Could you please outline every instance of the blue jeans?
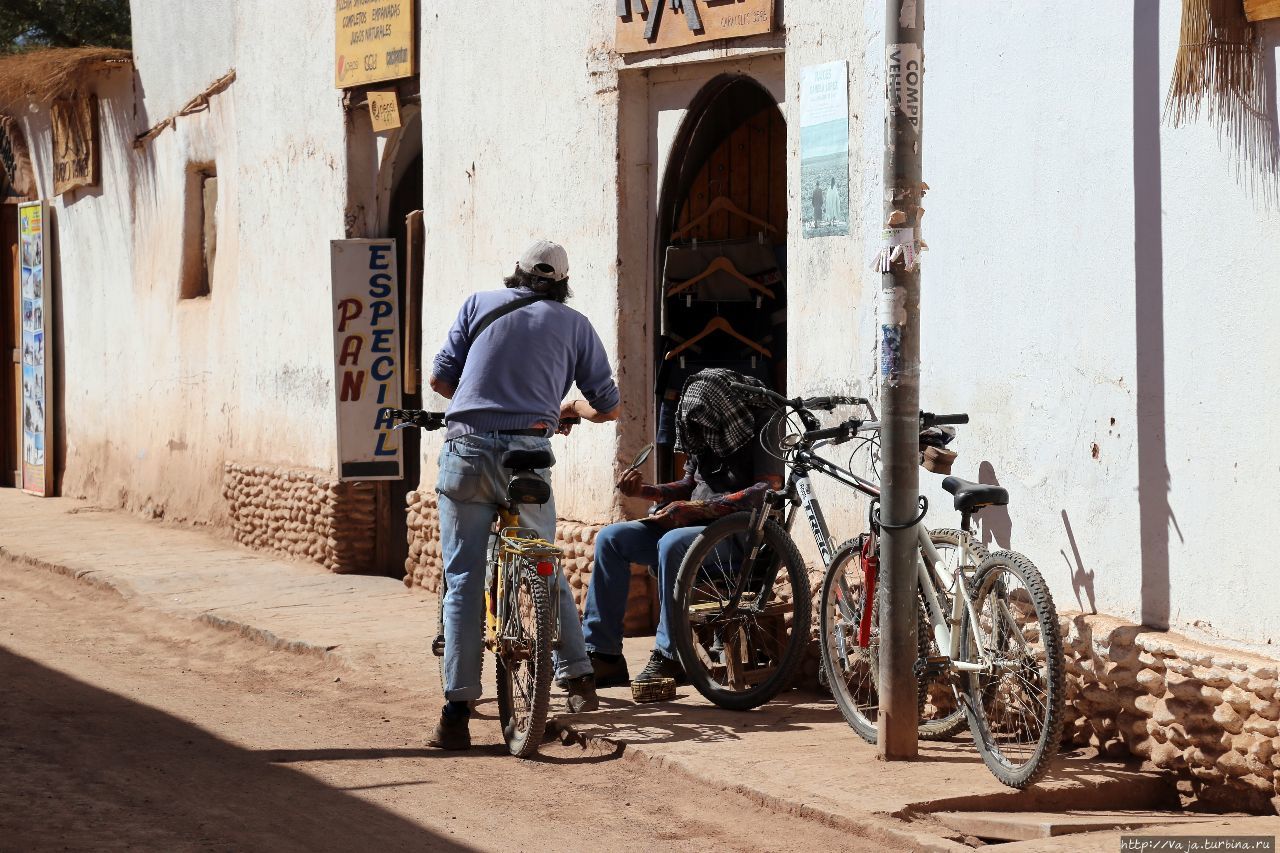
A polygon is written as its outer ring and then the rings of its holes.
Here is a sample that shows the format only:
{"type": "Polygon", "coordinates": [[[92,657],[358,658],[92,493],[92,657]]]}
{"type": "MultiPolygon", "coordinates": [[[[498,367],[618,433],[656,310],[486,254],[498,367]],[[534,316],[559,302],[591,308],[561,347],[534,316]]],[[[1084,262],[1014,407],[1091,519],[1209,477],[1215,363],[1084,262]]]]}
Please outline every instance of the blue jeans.
{"type": "MultiPolygon", "coordinates": [[[[549,439],[529,436],[508,436],[489,433],[467,435],[446,441],[439,456],[438,503],[444,566],[445,694],[447,700],[475,700],[483,694],[480,682],[483,655],[484,591],[488,537],[499,506],[505,504],[509,471],[501,466],[501,458],[507,450],[550,450],[549,439]]],[[[560,574],[560,647],[555,656],[556,678],[573,678],[592,672],[568,581],[560,574]]],[[[554,541],[556,516],[554,498],[543,505],[521,505],[521,522],[549,541],[554,541]]],[[[547,478],[548,469],[538,472],[547,478]]]]}
{"type": "Polygon", "coordinates": [[[659,619],[655,639],[655,649],[672,660],[677,658],[670,633],[676,575],[685,555],[704,526],[691,526],[668,531],[649,523],[633,521],[608,525],[597,534],[595,545],[595,560],[583,615],[583,631],[587,649],[606,654],[622,653],[623,627],[629,591],[632,563],[645,565],[656,571],[659,587],[659,619]]]}

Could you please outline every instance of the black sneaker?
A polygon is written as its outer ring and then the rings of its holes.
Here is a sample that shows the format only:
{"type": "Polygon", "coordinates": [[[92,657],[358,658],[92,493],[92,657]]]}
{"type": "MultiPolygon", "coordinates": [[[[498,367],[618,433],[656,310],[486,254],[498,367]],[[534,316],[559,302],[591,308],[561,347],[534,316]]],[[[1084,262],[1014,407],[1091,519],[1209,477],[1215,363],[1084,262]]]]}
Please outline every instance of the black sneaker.
{"type": "Polygon", "coordinates": [[[595,689],[596,685],[595,678],[590,674],[567,680],[567,691],[566,706],[568,713],[574,714],[594,711],[599,709],[599,701],[595,689]]]}
{"type": "Polygon", "coordinates": [[[654,648],[651,654],[650,660],[643,670],[635,677],[632,681],[648,681],[663,678],[673,678],[677,684],[682,685],[687,684],[686,676],[683,668],[680,663],[667,657],[654,648]]]}
{"type": "Polygon", "coordinates": [[[605,688],[627,686],[631,683],[626,659],[618,655],[612,660],[607,660],[593,652],[590,657],[594,673],[596,688],[605,688]]]}
{"type": "Polygon", "coordinates": [[[468,750],[471,746],[471,740],[469,732],[469,716],[460,714],[452,716],[442,711],[440,719],[428,743],[429,746],[447,750],[468,750]]]}
{"type": "MultiPolygon", "coordinates": [[[[615,660],[607,660],[596,653],[591,651],[589,658],[592,665],[596,688],[600,689],[621,686],[628,686],[630,682],[629,671],[625,660],[621,655],[613,656],[615,660]]],[[[569,679],[565,678],[556,679],[556,685],[563,690],[569,690],[569,679]]]]}

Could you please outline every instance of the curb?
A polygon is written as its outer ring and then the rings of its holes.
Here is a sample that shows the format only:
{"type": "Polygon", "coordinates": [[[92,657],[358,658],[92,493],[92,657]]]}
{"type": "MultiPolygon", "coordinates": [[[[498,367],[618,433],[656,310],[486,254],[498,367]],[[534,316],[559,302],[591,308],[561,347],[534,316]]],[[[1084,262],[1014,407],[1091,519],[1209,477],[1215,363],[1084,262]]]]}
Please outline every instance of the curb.
{"type": "Polygon", "coordinates": [[[0,557],[8,558],[20,564],[62,576],[115,596],[121,601],[159,613],[168,617],[198,623],[217,630],[238,636],[268,649],[317,659],[349,669],[351,665],[343,656],[334,652],[332,647],[325,647],[299,640],[288,640],[280,637],[269,630],[256,627],[246,622],[219,615],[213,611],[206,611],[193,615],[172,611],[148,602],[129,584],[116,581],[94,569],[74,569],[69,566],[18,553],[0,544],[0,557]]]}
{"type": "Polygon", "coordinates": [[[954,853],[973,849],[965,845],[951,841],[934,832],[916,832],[892,825],[893,814],[867,813],[856,818],[773,795],[746,784],[727,782],[698,773],[680,761],[659,755],[651,754],[640,747],[619,742],[601,736],[582,733],[563,720],[555,719],[548,724],[564,744],[573,744],[605,753],[613,753],[625,760],[665,771],[714,790],[742,797],[757,806],[774,813],[797,817],[847,832],[854,836],[891,845],[896,849],[906,849],[954,853]]]}

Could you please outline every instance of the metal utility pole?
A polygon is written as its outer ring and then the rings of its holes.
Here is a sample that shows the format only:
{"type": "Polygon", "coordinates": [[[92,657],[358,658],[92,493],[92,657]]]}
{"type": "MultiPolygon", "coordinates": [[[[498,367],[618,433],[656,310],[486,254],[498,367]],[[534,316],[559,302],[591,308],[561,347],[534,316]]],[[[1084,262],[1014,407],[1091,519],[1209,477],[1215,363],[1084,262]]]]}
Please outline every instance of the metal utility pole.
{"type": "Polygon", "coordinates": [[[917,658],[916,529],[893,529],[893,525],[906,525],[918,515],[919,461],[919,305],[920,201],[925,188],[921,179],[924,56],[923,45],[925,0],[886,0],[886,127],[883,180],[885,225],[880,262],[882,277],[878,314],[882,416],[881,581],[883,588],[880,617],[878,752],[883,760],[910,760],[918,756],[918,713],[916,680],[913,670],[917,658]]]}

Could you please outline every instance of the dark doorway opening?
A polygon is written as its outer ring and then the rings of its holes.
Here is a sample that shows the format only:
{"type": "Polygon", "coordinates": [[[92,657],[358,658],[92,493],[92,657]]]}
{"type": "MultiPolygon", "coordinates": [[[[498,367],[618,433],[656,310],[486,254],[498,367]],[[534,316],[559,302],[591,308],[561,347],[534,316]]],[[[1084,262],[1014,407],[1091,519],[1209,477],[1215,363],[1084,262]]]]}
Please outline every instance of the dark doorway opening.
{"type": "Polygon", "coordinates": [[[17,207],[12,204],[0,204],[0,352],[3,356],[3,365],[0,369],[0,487],[16,487],[20,485],[20,475],[18,471],[21,436],[21,364],[11,356],[19,349],[21,337],[19,329],[20,313],[19,303],[20,283],[18,268],[18,224],[17,207]]]}
{"type": "Polygon", "coordinates": [[[755,80],[745,75],[724,75],[713,80],[697,95],[678,134],[663,182],[658,206],[655,364],[656,435],[658,474],[662,480],[679,477],[684,461],[674,450],[675,407],[687,377],[706,367],[724,367],[759,378],[779,393],[786,392],[786,281],[787,189],[786,124],[773,96],[755,80]]]}
{"type": "MultiPolygon", "coordinates": [[[[405,169],[393,189],[388,210],[387,235],[396,240],[399,284],[400,327],[402,331],[402,373],[409,370],[405,355],[418,345],[411,330],[420,327],[409,315],[410,310],[421,313],[421,281],[414,281],[415,274],[410,265],[410,243],[413,237],[408,221],[411,214],[421,214],[423,206],[423,157],[420,149],[405,169]]],[[[379,498],[386,501],[386,509],[379,512],[379,517],[384,520],[379,538],[378,561],[381,573],[400,578],[404,576],[409,550],[406,504],[408,494],[418,487],[421,475],[421,438],[417,430],[401,430],[399,434],[403,445],[404,475],[400,480],[387,482],[379,492],[379,498]]],[[[420,408],[422,404],[421,387],[411,376],[402,399],[404,408],[420,408]]],[[[417,127],[416,122],[405,129],[410,132],[417,127]]]]}

